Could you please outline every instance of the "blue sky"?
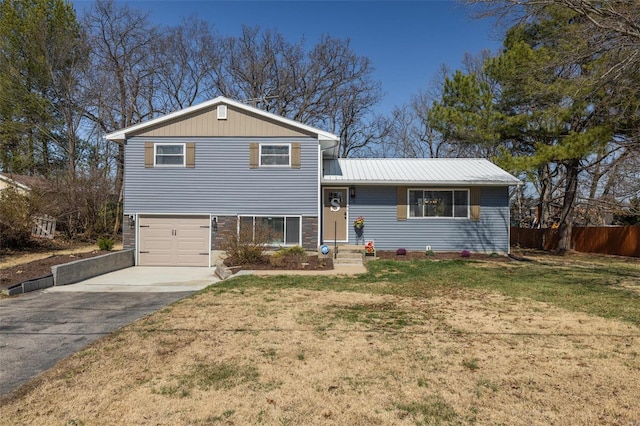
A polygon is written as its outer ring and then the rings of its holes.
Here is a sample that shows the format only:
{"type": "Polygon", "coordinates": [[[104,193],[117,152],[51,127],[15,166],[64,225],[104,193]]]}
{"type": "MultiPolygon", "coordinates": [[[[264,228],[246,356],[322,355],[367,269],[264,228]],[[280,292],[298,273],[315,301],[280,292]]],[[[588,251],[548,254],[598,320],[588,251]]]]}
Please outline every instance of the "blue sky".
{"type": "MultiPolygon", "coordinates": [[[[500,47],[500,40],[496,35],[492,21],[472,19],[467,8],[452,0],[378,1],[187,1],[148,0],[144,1],[127,1],[130,7],[149,11],[152,22],[168,25],[180,24],[182,18],[195,14],[211,23],[221,35],[239,35],[242,24],[279,30],[289,40],[296,41],[304,36],[308,47],[316,43],[322,34],[328,34],[333,37],[350,39],[352,48],[356,53],[370,58],[376,70],[375,78],[381,81],[385,96],[379,108],[379,112],[388,113],[394,106],[408,103],[413,95],[429,86],[442,63],[454,69],[459,67],[465,52],[475,54],[486,48],[495,51],[500,47]]],[[[93,2],[83,0],[75,0],[74,4],[79,13],[93,2]]]]}

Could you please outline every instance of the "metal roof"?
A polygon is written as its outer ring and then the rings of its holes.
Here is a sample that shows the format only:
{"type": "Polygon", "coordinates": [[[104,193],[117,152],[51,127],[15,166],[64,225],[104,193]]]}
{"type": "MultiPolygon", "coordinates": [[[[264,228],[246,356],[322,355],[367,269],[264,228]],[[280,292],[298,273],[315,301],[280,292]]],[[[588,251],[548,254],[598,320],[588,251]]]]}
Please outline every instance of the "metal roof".
{"type": "Polygon", "coordinates": [[[473,158],[429,158],[411,159],[384,158],[380,159],[346,159],[324,160],[323,166],[322,184],[359,184],[382,185],[412,185],[416,184],[445,185],[495,185],[506,186],[517,185],[521,183],[518,179],[489,161],[485,159],[473,158]]]}

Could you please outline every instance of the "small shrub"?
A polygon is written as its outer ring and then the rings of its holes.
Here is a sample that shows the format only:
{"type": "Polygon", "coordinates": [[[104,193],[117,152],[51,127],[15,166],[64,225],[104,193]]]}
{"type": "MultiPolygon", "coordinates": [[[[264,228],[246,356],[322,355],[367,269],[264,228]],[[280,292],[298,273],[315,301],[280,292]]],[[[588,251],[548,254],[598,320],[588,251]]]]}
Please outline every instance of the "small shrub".
{"type": "Polygon", "coordinates": [[[283,267],[287,265],[291,267],[300,268],[302,263],[305,262],[307,256],[306,252],[303,247],[297,246],[291,246],[293,247],[282,248],[271,256],[270,261],[271,265],[275,267],[283,267]]]}
{"type": "Polygon", "coordinates": [[[265,262],[265,251],[269,248],[269,244],[273,241],[273,234],[267,227],[255,226],[255,233],[252,225],[245,228],[241,227],[239,234],[233,229],[222,231],[222,240],[220,247],[225,252],[230,263],[237,265],[262,263],[265,262]]]}
{"type": "Polygon", "coordinates": [[[466,258],[472,257],[471,256],[471,252],[467,250],[463,250],[461,253],[461,257],[466,258]]]}
{"type": "Polygon", "coordinates": [[[432,250],[427,250],[426,252],[426,256],[432,257],[435,256],[435,252],[432,250]]]}
{"type": "Polygon", "coordinates": [[[297,246],[293,246],[285,248],[281,248],[279,252],[282,252],[283,254],[288,256],[291,255],[306,256],[306,252],[304,248],[300,246],[296,245],[297,246]]]}
{"type": "Polygon", "coordinates": [[[492,252],[489,256],[492,258],[496,258],[500,256],[498,253],[494,252],[492,252]]]}
{"type": "Polygon", "coordinates": [[[278,251],[271,256],[269,260],[270,264],[274,267],[279,268],[284,266],[286,261],[285,257],[281,251],[278,251]]]}
{"type": "Polygon", "coordinates": [[[402,248],[400,248],[396,250],[396,255],[406,255],[407,253],[406,249],[402,248]]]}
{"type": "Polygon", "coordinates": [[[113,238],[107,237],[100,237],[97,242],[98,248],[103,251],[110,251],[112,250],[114,246],[114,242],[113,238]]]}

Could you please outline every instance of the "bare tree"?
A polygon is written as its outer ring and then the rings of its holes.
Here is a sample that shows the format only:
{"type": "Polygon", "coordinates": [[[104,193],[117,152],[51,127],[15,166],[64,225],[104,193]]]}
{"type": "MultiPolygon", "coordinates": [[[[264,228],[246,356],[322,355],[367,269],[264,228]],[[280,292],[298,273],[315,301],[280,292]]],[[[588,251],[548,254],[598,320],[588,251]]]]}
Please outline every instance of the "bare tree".
{"type": "Polygon", "coordinates": [[[378,141],[389,131],[382,118],[375,116],[373,109],[382,98],[380,83],[373,79],[373,68],[368,58],[358,55],[351,49],[349,41],[325,36],[309,51],[305,51],[304,40],[292,43],[288,41],[278,31],[262,30],[258,27],[243,27],[240,37],[229,37],[221,41],[223,54],[219,56],[221,60],[214,72],[217,91],[223,95],[244,100],[257,107],[307,124],[322,127],[341,136],[341,156],[363,154],[365,147],[378,141]]]}
{"type": "Polygon", "coordinates": [[[295,83],[304,75],[303,62],[304,57],[302,42],[292,43],[286,40],[282,34],[269,30],[262,31],[259,27],[248,27],[244,26],[240,36],[222,38],[219,42],[222,48],[221,62],[215,66],[215,82],[218,92],[225,96],[246,101],[252,105],[273,113],[295,119],[299,109],[292,105],[300,88],[295,83]]]}
{"type": "MultiPolygon", "coordinates": [[[[490,158],[495,155],[496,149],[492,146],[472,143],[467,140],[456,140],[436,129],[430,116],[432,105],[441,98],[445,82],[451,75],[451,70],[443,63],[428,87],[415,94],[408,105],[395,108],[392,114],[392,127],[389,138],[385,139],[379,146],[378,152],[386,156],[403,157],[477,157],[490,158]]],[[[465,54],[463,61],[463,69],[466,73],[476,75],[479,80],[486,81],[493,91],[497,89],[495,83],[488,81],[488,77],[483,69],[484,62],[490,55],[489,50],[484,50],[477,55],[465,54]]]]}
{"type": "MultiPolygon", "coordinates": [[[[156,45],[159,39],[158,28],[149,22],[147,15],[125,5],[116,4],[113,0],[98,0],[84,17],[84,23],[92,49],[91,56],[91,69],[87,82],[88,96],[91,101],[85,113],[88,118],[105,133],[130,126],[154,117],[160,111],[154,102],[159,85],[157,76],[158,62],[155,53],[159,51],[156,45]]],[[[124,146],[119,143],[116,162],[115,191],[119,196],[114,233],[118,231],[120,224],[124,166],[124,146]]]]}
{"type": "Polygon", "coordinates": [[[158,93],[160,101],[160,109],[166,111],[173,111],[185,108],[208,97],[212,97],[216,92],[216,69],[221,63],[222,47],[221,38],[212,31],[210,24],[192,15],[178,26],[165,28],[163,34],[158,43],[154,44],[158,67],[156,70],[158,82],[158,93]]]}

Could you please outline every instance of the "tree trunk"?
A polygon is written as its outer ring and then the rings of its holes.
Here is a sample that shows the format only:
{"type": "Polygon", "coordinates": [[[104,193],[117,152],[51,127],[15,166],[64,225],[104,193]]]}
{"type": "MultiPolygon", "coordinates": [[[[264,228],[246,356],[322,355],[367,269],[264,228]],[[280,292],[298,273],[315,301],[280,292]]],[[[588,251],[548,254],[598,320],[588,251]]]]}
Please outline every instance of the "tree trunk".
{"type": "Polygon", "coordinates": [[[590,187],[589,194],[585,211],[585,226],[596,225],[600,222],[598,218],[599,214],[597,213],[596,200],[595,200],[600,181],[605,172],[600,171],[602,170],[601,163],[603,160],[603,156],[599,154],[598,159],[594,167],[592,180],[590,187]]]}
{"type": "Polygon", "coordinates": [[[551,178],[549,168],[546,164],[538,169],[538,177],[540,184],[540,188],[539,201],[537,209],[537,228],[546,228],[548,225],[550,215],[551,189],[551,178]]]}
{"type": "Polygon", "coordinates": [[[115,193],[118,194],[118,198],[116,206],[116,212],[114,225],[113,230],[114,238],[120,230],[121,224],[123,204],[123,190],[124,156],[124,143],[118,143],[117,169],[116,173],[115,186],[115,193]]]}
{"type": "Polygon", "coordinates": [[[566,173],[566,178],[565,191],[559,227],[559,240],[556,253],[561,255],[572,249],[572,233],[574,210],[574,206],[576,197],[579,171],[579,160],[572,160],[565,163],[566,173]]]}

